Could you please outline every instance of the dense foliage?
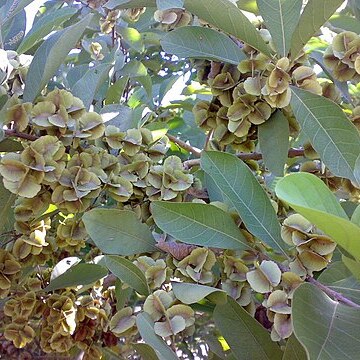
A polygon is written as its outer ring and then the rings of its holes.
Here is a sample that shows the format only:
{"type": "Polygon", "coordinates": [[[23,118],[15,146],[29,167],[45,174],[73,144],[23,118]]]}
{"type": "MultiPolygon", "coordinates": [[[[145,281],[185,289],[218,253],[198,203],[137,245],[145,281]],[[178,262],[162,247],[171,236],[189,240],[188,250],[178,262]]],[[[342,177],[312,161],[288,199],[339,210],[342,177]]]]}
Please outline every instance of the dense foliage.
{"type": "Polygon", "coordinates": [[[123,0],[45,1],[27,33],[25,9],[31,0],[0,0],[0,262],[0,356],[9,359],[244,359],[356,359],[360,350],[360,240],[360,4],[354,0],[123,0]]]}

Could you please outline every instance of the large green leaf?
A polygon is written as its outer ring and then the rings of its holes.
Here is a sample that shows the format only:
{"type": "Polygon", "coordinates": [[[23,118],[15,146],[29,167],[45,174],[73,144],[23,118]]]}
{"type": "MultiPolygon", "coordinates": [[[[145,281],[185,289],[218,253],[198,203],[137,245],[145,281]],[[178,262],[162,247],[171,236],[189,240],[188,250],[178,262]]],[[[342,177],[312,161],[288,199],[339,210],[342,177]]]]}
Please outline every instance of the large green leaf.
{"type": "Polygon", "coordinates": [[[151,209],[154,220],[158,227],[178,240],[189,244],[193,244],[203,246],[230,249],[244,249],[249,248],[245,238],[237,227],[229,214],[218,208],[212,205],[196,203],[177,203],[156,201],[152,203],[151,209]]]}
{"type": "Polygon", "coordinates": [[[336,10],[339,7],[343,4],[344,0],[309,0],[306,5],[303,11],[298,24],[296,28],[292,37],[290,52],[293,59],[297,56],[303,47],[310,39],[321,27],[331,16],[336,10]]]}
{"type": "Polygon", "coordinates": [[[178,360],[178,358],[174,352],[168,347],[164,340],[155,333],[154,328],[154,323],[150,316],[146,313],[141,313],[137,315],[136,322],[138,330],[141,336],[145,343],[151,346],[155,351],[160,360],[178,360]]]}
{"type": "Polygon", "coordinates": [[[360,309],[347,306],[334,301],[314,285],[306,283],[299,286],[294,292],[292,306],[292,318],[295,335],[306,349],[309,355],[309,360],[322,360],[357,359],[360,352],[360,339],[358,335],[360,331],[360,309]]]}
{"type": "Polygon", "coordinates": [[[125,258],[119,256],[113,255],[105,255],[105,262],[107,267],[115,276],[138,292],[140,294],[145,295],[149,295],[149,290],[147,282],[144,273],[134,264],[129,260],[125,258]]]}
{"type": "Polygon", "coordinates": [[[172,282],[172,287],[175,297],[183,303],[186,304],[194,304],[207,297],[209,298],[209,300],[217,304],[222,304],[226,303],[227,299],[226,293],[222,290],[213,287],[196,284],[175,282],[172,282]]]}
{"type": "Polygon", "coordinates": [[[307,173],[294,173],[278,181],[276,188],[276,195],[282,200],[286,202],[293,208],[329,236],[355,258],[360,259],[360,227],[348,220],[347,215],[332,193],[322,181],[314,175],[307,173]]]}
{"type": "Polygon", "coordinates": [[[275,251],[279,251],[286,255],[286,246],[281,238],[280,231],[280,227],[276,213],[267,195],[246,164],[233,155],[220,152],[211,151],[202,153],[201,162],[201,167],[213,180],[236,209],[247,228],[250,232],[268,245],[274,248],[275,251]]]}
{"type": "Polygon", "coordinates": [[[136,343],[131,346],[136,350],[136,352],[143,358],[141,359],[152,360],[159,360],[158,356],[156,354],[155,350],[150,346],[146,344],[142,343],[136,343]]]}
{"type": "Polygon", "coordinates": [[[14,223],[15,221],[14,216],[14,212],[13,207],[16,196],[8,191],[4,186],[3,183],[2,179],[0,179],[0,205],[1,203],[0,210],[0,234],[9,231],[13,230],[14,223]]]}
{"type": "Polygon", "coordinates": [[[122,255],[132,255],[144,252],[152,252],[158,250],[155,246],[155,241],[148,226],[140,222],[134,212],[126,210],[110,209],[103,209],[97,208],[85,213],[82,218],[88,233],[98,248],[107,254],[122,255]]]}
{"type": "Polygon", "coordinates": [[[276,360],[282,358],[282,352],[277,344],[271,340],[269,332],[255,319],[234,300],[228,296],[228,303],[216,306],[213,315],[214,321],[217,327],[229,345],[236,359],[241,360],[276,360]]]}
{"type": "Polygon", "coordinates": [[[24,38],[16,51],[20,54],[24,53],[40,41],[41,41],[52,31],[56,29],[77,12],[77,9],[70,7],[66,7],[51,12],[39,18],[38,22],[35,22],[33,26],[24,38]]]}
{"type": "Polygon", "coordinates": [[[230,63],[236,65],[247,57],[245,55],[241,50],[238,45],[227,36],[215,30],[203,27],[185,26],[170,32],[160,41],[163,48],[167,53],[174,54],[181,58],[189,58],[206,59],[230,63]]]}
{"type": "Polygon", "coordinates": [[[23,96],[24,101],[31,102],[34,100],[52,77],[66,58],[68,54],[75,46],[86,28],[90,23],[92,16],[90,13],[77,23],[67,28],[57,32],[43,42],[36,52],[29,68],[28,74],[25,83],[24,95],[23,96]]]}
{"type": "Polygon", "coordinates": [[[360,262],[357,261],[351,258],[344,255],[342,255],[342,261],[346,267],[355,278],[360,281],[360,262]]]}
{"type": "Polygon", "coordinates": [[[2,1],[6,3],[4,5],[0,7],[0,27],[2,28],[4,24],[8,22],[20,12],[25,9],[26,6],[30,4],[33,0],[9,0],[5,1],[2,1]]]}
{"type": "Polygon", "coordinates": [[[107,63],[103,64],[103,63],[96,66],[89,68],[85,75],[76,82],[72,88],[72,93],[83,101],[85,108],[89,109],[92,103],[95,96],[98,92],[101,87],[108,78],[109,76],[109,71],[112,65],[107,63]]]}
{"type": "Polygon", "coordinates": [[[304,348],[301,344],[297,339],[293,333],[287,341],[284,353],[282,360],[307,360],[308,358],[307,354],[304,348]]]}
{"type": "Polygon", "coordinates": [[[332,16],[329,21],[331,25],[337,28],[348,31],[351,31],[359,34],[360,32],[360,24],[359,20],[353,17],[345,15],[341,15],[337,14],[333,16],[332,16]]]}
{"type": "Polygon", "coordinates": [[[75,287],[81,285],[89,285],[106,276],[108,273],[107,269],[99,265],[93,264],[85,264],[81,263],[70,267],[67,271],[60,275],[55,278],[44,290],[47,291],[53,291],[59,289],[63,289],[71,287],[75,287]]]}
{"type": "Polygon", "coordinates": [[[105,5],[105,7],[111,10],[118,8],[119,9],[133,8],[148,7],[155,7],[156,5],[156,0],[109,0],[105,5]]]}
{"type": "Polygon", "coordinates": [[[333,263],[330,267],[323,271],[317,280],[326,285],[333,290],[343,295],[354,302],[360,304],[360,282],[354,277],[349,269],[345,265],[342,261],[338,261],[333,263]]]}
{"type": "Polygon", "coordinates": [[[182,8],[184,4],[184,0],[156,0],[157,8],[160,10],[165,10],[175,8],[182,8]]]}
{"type": "Polygon", "coordinates": [[[264,162],[267,168],[276,176],[284,176],[284,167],[288,158],[289,140],[289,124],[287,119],[279,109],[271,116],[271,118],[258,127],[258,135],[260,148],[263,155],[264,162]]]}
{"type": "Polygon", "coordinates": [[[293,33],[299,21],[301,9],[303,1],[301,0],[257,0],[257,4],[261,15],[266,25],[272,36],[272,39],[276,47],[280,57],[286,57],[289,51],[293,33]]]}
{"type": "Polygon", "coordinates": [[[185,0],[185,8],[190,12],[197,16],[201,19],[245,42],[256,49],[262,52],[266,55],[270,56],[270,49],[260,35],[254,26],[238,7],[228,0],[185,0]]]}
{"type": "Polygon", "coordinates": [[[347,178],[355,181],[354,171],[357,158],[360,153],[360,135],[357,129],[345,115],[340,107],[327,98],[312,93],[292,86],[291,107],[297,120],[301,126],[302,130],[310,140],[312,145],[331,172],[335,175],[347,178]]]}

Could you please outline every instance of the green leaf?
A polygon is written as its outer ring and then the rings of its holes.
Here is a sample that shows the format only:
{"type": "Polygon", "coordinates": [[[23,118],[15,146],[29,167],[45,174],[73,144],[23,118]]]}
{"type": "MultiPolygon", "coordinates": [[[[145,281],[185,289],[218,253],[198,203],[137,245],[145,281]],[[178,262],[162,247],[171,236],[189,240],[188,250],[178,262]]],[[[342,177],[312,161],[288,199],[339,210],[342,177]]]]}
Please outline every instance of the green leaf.
{"type": "MultiPolygon", "coordinates": [[[[333,290],[343,295],[354,302],[360,304],[360,282],[353,276],[351,271],[345,266],[344,257],[343,255],[343,261],[339,261],[335,262],[321,273],[317,280],[324,284],[333,290]]],[[[359,267],[359,263],[356,263],[358,267],[359,267]]],[[[346,258],[350,260],[352,259],[346,258]]]]}
{"type": "Polygon", "coordinates": [[[295,335],[306,349],[309,355],[309,359],[325,359],[329,360],[348,359],[357,359],[360,351],[360,340],[358,336],[360,329],[360,309],[350,307],[334,301],[314,285],[306,283],[299,286],[294,292],[292,306],[292,318],[295,335]]]}
{"type": "Polygon", "coordinates": [[[282,360],[307,360],[308,358],[306,351],[299,341],[297,339],[293,333],[287,341],[284,353],[282,360]]]}
{"type": "Polygon", "coordinates": [[[83,77],[82,77],[76,82],[72,88],[72,92],[74,96],[78,97],[82,100],[84,104],[86,109],[89,109],[92,103],[94,98],[103,84],[108,79],[109,75],[109,71],[112,65],[104,63],[106,64],[100,64],[96,66],[89,68],[83,77]]]}
{"type": "Polygon", "coordinates": [[[155,7],[156,5],[156,0],[109,0],[105,5],[106,8],[112,10],[117,8],[118,9],[136,8],[147,7],[155,7]]]}
{"type": "Polygon", "coordinates": [[[343,30],[350,31],[354,32],[358,34],[360,33],[360,23],[358,19],[346,15],[342,15],[336,14],[337,15],[333,15],[330,19],[329,22],[332,26],[343,30]]]}
{"type": "Polygon", "coordinates": [[[360,227],[349,221],[345,212],[335,197],[323,182],[314,175],[307,173],[294,173],[278,181],[275,191],[277,196],[306,218],[336,242],[355,258],[360,259],[360,243],[359,239],[360,231],[360,227]]]}
{"type": "Polygon", "coordinates": [[[267,168],[276,176],[284,176],[284,167],[288,158],[289,140],[289,124],[287,119],[280,110],[277,110],[266,122],[258,126],[258,136],[260,148],[263,155],[264,162],[267,168]]]}
{"type": "Polygon", "coordinates": [[[13,230],[15,220],[14,217],[14,211],[13,206],[15,201],[16,195],[12,194],[4,187],[2,179],[0,179],[0,205],[1,203],[0,212],[0,234],[9,231],[13,230]]]}
{"type": "Polygon", "coordinates": [[[258,32],[255,27],[236,5],[227,0],[185,0],[185,7],[188,11],[197,16],[201,19],[208,22],[214,26],[232,35],[245,42],[251,46],[269,56],[271,55],[269,48],[258,32]]]}
{"type": "Polygon", "coordinates": [[[331,16],[337,9],[339,7],[343,4],[343,0],[309,0],[306,5],[301,15],[300,19],[294,32],[292,37],[291,44],[290,53],[293,60],[297,56],[304,46],[310,39],[321,27],[331,16]]]}
{"type": "Polygon", "coordinates": [[[144,45],[141,34],[140,35],[139,31],[134,28],[128,27],[124,27],[119,29],[118,34],[123,38],[124,42],[128,44],[131,48],[139,52],[143,52],[144,50],[144,45]]]}
{"type": "Polygon", "coordinates": [[[216,288],[197,284],[185,283],[176,282],[172,282],[172,287],[175,297],[183,303],[186,304],[193,304],[198,302],[207,297],[211,301],[217,304],[223,304],[227,302],[227,296],[225,292],[216,288]]]}
{"type": "Polygon", "coordinates": [[[25,148],[21,145],[21,142],[8,138],[3,139],[5,140],[0,141],[0,152],[12,152],[21,151],[25,148]]]}
{"type": "Polygon", "coordinates": [[[310,140],[313,147],[329,169],[334,175],[347,178],[351,180],[355,181],[354,173],[356,160],[360,152],[360,135],[357,129],[350,120],[346,117],[341,108],[330,100],[326,98],[295,87],[291,87],[292,95],[290,104],[296,118],[305,134],[310,140]]]}
{"type": "Polygon", "coordinates": [[[281,237],[279,224],[276,213],[267,195],[246,164],[233,155],[220,152],[211,151],[209,152],[203,152],[201,159],[201,167],[213,180],[236,209],[247,228],[250,232],[275,250],[282,252],[286,257],[286,246],[281,237]]]}
{"type": "Polygon", "coordinates": [[[156,354],[155,350],[150,346],[146,344],[142,343],[134,343],[136,344],[132,344],[132,346],[141,357],[142,359],[151,360],[159,360],[158,356],[156,354]]]}
{"type": "Polygon", "coordinates": [[[236,359],[241,360],[263,360],[265,359],[272,360],[282,359],[282,352],[277,344],[271,340],[269,332],[255,319],[234,300],[228,296],[228,301],[225,305],[216,305],[213,315],[214,321],[217,327],[229,345],[236,359]]]}
{"type": "Polygon", "coordinates": [[[292,37],[300,18],[300,14],[303,1],[301,0],[257,0],[257,4],[261,15],[266,25],[272,36],[272,39],[276,47],[280,57],[286,57],[289,51],[292,37]]]}
{"type": "Polygon", "coordinates": [[[355,224],[360,227],[360,203],[356,208],[351,217],[351,221],[355,224]]]}
{"type": "Polygon", "coordinates": [[[71,26],[56,33],[43,42],[36,52],[30,65],[25,83],[25,86],[23,98],[25,102],[32,102],[38,95],[55,73],[66,58],[68,54],[75,46],[86,28],[90,23],[93,15],[89,14],[76,24],[71,26]]]}
{"type": "Polygon", "coordinates": [[[85,264],[81,263],[76,265],[72,266],[65,272],[54,279],[44,290],[48,292],[51,291],[73,287],[76,287],[80,285],[89,285],[106,276],[108,273],[107,269],[99,265],[93,264],[85,264]]]}
{"type": "Polygon", "coordinates": [[[124,67],[118,72],[121,73],[123,75],[127,75],[131,77],[134,77],[145,76],[149,73],[147,73],[147,69],[144,65],[144,64],[137,60],[132,60],[124,65],[124,67]]]}
{"type": "Polygon", "coordinates": [[[8,22],[20,12],[25,9],[26,6],[30,4],[34,0],[20,0],[16,1],[12,0],[7,0],[4,5],[0,9],[0,27],[2,28],[4,24],[8,22]]]}
{"type": "Polygon", "coordinates": [[[215,30],[207,28],[194,26],[185,26],[170,32],[160,41],[165,52],[176,55],[181,58],[187,58],[206,59],[230,63],[237,65],[247,57],[245,55],[241,50],[238,45],[227,36],[215,30]]]}
{"type": "Polygon", "coordinates": [[[129,260],[125,258],[119,256],[111,255],[106,255],[105,260],[107,268],[118,278],[125,283],[131,287],[140,294],[145,295],[149,295],[149,290],[147,282],[144,273],[134,264],[129,260]]]}
{"type": "Polygon", "coordinates": [[[74,8],[70,7],[66,7],[50,12],[49,14],[45,13],[45,15],[40,17],[38,21],[35,22],[33,26],[24,38],[16,51],[20,54],[24,53],[31,48],[40,41],[41,41],[49,34],[60,26],[73,15],[78,11],[74,8]]]}
{"type": "Polygon", "coordinates": [[[156,4],[158,9],[160,10],[164,10],[176,8],[183,8],[184,4],[184,0],[156,0],[156,4]]]}
{"type": "Polygon", "coordinates": [[[82,218],[86,229],[89,235],[97,247],[105,253],[110,254],[127,256],[145,252],[153,252],[157,250],[155,246],[155,241],[148,226],[140,222],[134,212],[125,210],[111,209],[102,209],[98,208],[89,211],[84,214],[82,218]]]}
{"type": "Polygon", "coordinates": [[[342,261],[346,267],[354,277],[358,280],[360,280],[360,262],[354,260],[344,255],[342,255],[342,261]]]}
{"type": "Polygon", "coordinates": [[[155,351],[160,360],[178,360],[178,358],[174,352],[168,347],[164,340],[155,333],[154,328],[154,323],[150,316],[146,313],[141,313],[137,315],[136,323],[138,330],[141,336],[145,343],[151,346],[155,351]]]}
{"type": "Polygon", "coordinates": [[[154,220],[158,227],[178,240],[189,244],[193,244],[203,246],[230,249],[247,249],[249,247],[245,238],[237,227],[229,214],[218,208],[212,205],[197,203],[177,203],[156,201],[152,202],[151,209],[154,220]]]}
{"type": "Polygon", "coordinates": [[[6,26],[3,26],[1,30],[3,39],[4,49],[9,50],[16,50],[18,46],[22,40],[24,36],[26,28],[26,14],[24,10],[21,11],[9,21],[7,22],[6,26]]]}
{"type": "Polygon", "coordinates": [[[105,101],[106,104],[119,104],[121,100],[122,96],[127,85],[128,84],[129,76],[123,76],[108,88],[105,101]]]}

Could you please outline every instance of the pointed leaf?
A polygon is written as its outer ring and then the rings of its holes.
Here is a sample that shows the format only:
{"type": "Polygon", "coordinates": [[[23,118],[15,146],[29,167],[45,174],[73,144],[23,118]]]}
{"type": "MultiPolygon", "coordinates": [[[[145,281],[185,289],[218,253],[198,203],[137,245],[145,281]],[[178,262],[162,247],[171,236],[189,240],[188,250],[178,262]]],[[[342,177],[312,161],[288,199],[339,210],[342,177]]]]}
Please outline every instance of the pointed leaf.
{"type": "Polygon", "coordinates": [[[291,87],[292,95],[290,104],[295,116],[303,131],[310,140],[311,144],[329,169],[334,175],[347,178],[355,181],[354,173],[356,160],[360,152],[360,135],[357,129],[345,115],[340,107],[330,100],[307,91],[295,87],[291,87]]]}
{"type": "Polygon", "coordinates": [[[178,360],[178,358],[174,352],[168,347],[164,340],[155,333],[154,328],[154,323],[150,316],[146,313],[141,313],[137,315],[136,322],[138,330],[141,336],[145,343],[151,346],[158,356],[160,360],[178,360]]]}
{"type": "Polygon", "coordinates": [[[287,341],[284,353],[282,360],[307,360],[308,358],[306,351],[299,341],[297,339],[293,333],[287,341]]]}
{"type": "Polygon", "coordinates": [[[351,217],[351,220],[352,222],[360,227],[360,203],[356,208],[351,217]]]}
{"type": "Polygon", "coordinates": [[[294,209],[318,227],[322,231],[329,236],[355,258],[360,259],[360,227],[349,221],[345,212],[335,197],[323,182],[314,175],[307,173],[294,173],[278,181],[275,191],[277,196],[282,200],[286,202],[294,209]]]}
{"type": "Polygon", "coordinates": [[[17,50],[18,53],[20,54],[24,53],[40,41],[41,41],[54,30],[55,30],[73,15],[77,12],[77,9],[70,7],[66,7],[50,12],[49,14],[45,13],[45,15],[40,17],[34,24],[30,30],[22,41],[17,50]]]}
{"type": "Polygon", "coordinates": [[[342,4],[343,4],[343,0],[309,0],[306,5],[302,13],[298,24],[293,34],[291,42],[291,47],[290,52],[293,59],[299,54],[303,47],[310,39],[342,4]]]}
{"type": "Polygon", "coordinates": [[[44,290],[48,292],[53,291],[59,289],[64,289],[70,287],[76,287],[80,285],[89,285],[106,276],[108,272],[105,268],[99,265],[93,264],[85,264],[81,263],[76,265],[72,266],[65,272],[54,279],[44,290]]]}
{"type": "Polygon", "coordinates": [[[280,227],[276,213],[267,195],[246,164],[233,155],[220,152],[210,151],[202,154],[201,161],[201,167],[215,182],[219,187],[223,193],[233,205],[250,232],[268,245],[274,248],[275,251],[279,251],[286,255],[286,246],[281,238],[280,231],[280,227]]]}
{"type": "Polygon", "coordinates": [[[96,246],[106,254],[122,255],[126,256],[146,252],[152,252],[158,250],[155,246],[155,241],[148,226],[140,222],[134,212],[125,210],[111,209],[103,209],[97,208],[85,213],[82,218],[86,229],[91,238],[94,242],[96,246]]]}
{"type": "Polygon", "coordinates": [[[208,22],[212,25],[232,35],[245,42],[256,49],[262,52],[266,55],[270,56],[270,49],[257,31],[254,26],[236,5],[227,0],[185,0],[185,7],[188,11],[197,16],[201,19],[208,22]]]}
{"type": "Polygon", "coordinates": [[[225,304],[216,306],[213,314],[214,320],[217,327],[229,345],[236,359],[241,360],[276,360],[282,358],[282,352],[277,344],[271,340],[269,332],[255,319],[234,300],[228,296],[228,302],[225,304]]]}
{"type": "Polygon", "coordinates": [[[206,59],[230,63],[237,65],[247,57],[245,55],[241,50],[238,45],[227,36],[215,30],[207,28],[192,26],[185,26],[170,32],[160,41],[165,52],[176,55],[181,58],[187,58],[206,59]]]}
{"type": "Polygon", "coordinates": [[[194,304],[207,297],[213,302],[217,304],[224,304],[227,300],[227,296],[225,292],[216,288],[197,284],[185,283],[176,282],[172,282],[172,287],[175,297],[183,303],[186,304],[194,304]]]}
{"type": "Polygon", "coordinates": [[[83,102],[86,109],[89,109],[92,103],[94,98],[98,92],[100,88],[104,83],[109,76],[109,71],[112,65],[105,63],[89,68],[87,72],[76,82],[72,88],[72,92],[75,96],[80,98],[83,102]]]}
{"type": "Polygon", "coordinates": [[[93,17],[89,14],[76,24],[55,33],[43,42],[36,52],[30,65],[25,84],[23,99],[28,102],[32,102],[46,85],[64,61],[68,54],[74,47],[93,17]]]}
{"type": "Polygon", "coordinates": [[[249,248],[245,238],[237,227],[229,214],[218,208],[212,205],[196,203],[177,203],[156,201],[152,203],[151,209],[153,216],[155,222],[160,229],[177,239],[185,243],[209,247],[213,247],[229,249],[244,249],[249,248]]]}
{"type": "Polygon", "coordinates": [[[145,295],[149,295],[149,290],[147,282],[144,273],[134,264],[129,260],[125,258],[119,256],[111,255],[106,255],[105,260],[107,268],[119,279],[128,285],[140,294],[145,295]]]}
{"type": "Polygon", "coordinates": [[[284,167],[288,158],[289,140],[289,125],[288,121],[281,111],[277,110],[267,121],[258,127],[258,135],[260,148],[263,155],[264,162],[267,168],[276,176],[284,176],[284,167]]]}
{"type": "MultiPolygon", "coordinates": [[[[317,280],[326,285],[333,290],[343,295],[354,302],[360,304],[360,282],[354,277],[349,269],[345,266],[344,257],[342,257],[343,261],[339,261],[335,262],[329,267],[323,271],[317,280]]],[[[359,267],[359,263],[355,264],[359,267]]]]}
{"type": "Polygon", "coordinates": [[[280,57],[284,57],[288,54],[290,47],[292,36],[300,18],[300,14],[303,1],[301,0],[257,0],[257,4],[261,15],[266,25],[272,36],[272,39],[275,44],[280,57]]]}
{"type": "Polygon", "coordinates": [[[360,340],[358,336],[360,329],[360,309],[347,306],[334,301],[314,285],[306,283],[299,286],[295,291],[293,296],[292,311],[293,324],[295,335],[306,349],[309,355],[309,359],[325,359],[329,360],[348,359],[357,359],[360,351],[360,340]]]}

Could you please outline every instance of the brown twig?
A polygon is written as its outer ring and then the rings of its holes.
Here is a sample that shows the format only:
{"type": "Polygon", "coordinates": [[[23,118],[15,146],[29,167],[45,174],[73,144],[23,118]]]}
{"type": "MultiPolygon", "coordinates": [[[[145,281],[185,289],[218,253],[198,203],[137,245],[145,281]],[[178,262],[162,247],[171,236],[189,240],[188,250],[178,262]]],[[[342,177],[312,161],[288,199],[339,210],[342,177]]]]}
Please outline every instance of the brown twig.
{"type": "Polygon", "coordinates": [[[200,158],[201,154],[201,151],[195,148],[183,141],[179,139],[172,135],[168,134],[167,133],[167,137],[173,142],[183,149],[188,151],[198,158],[200,158]]]}
{"type": "MultiPolygon", "coordinates": [[[[252,153],[240,153],[236,155],[239,159],[244,160],[261,160],[263,157],[262,153],[254,152],[252,153]]],[[[288,157],[291,158],[304,156],[304,150],[302,149],[291,148],[288,153],[288,157]]],[[[186,169],[188,169],[194,166],[200,165],[200,160],[198,159],[192,159],[184,162],[183,164],[186,169]]]]}
{"type": "Polygon", "coordinates": [[[38,136],[25,133],[17,132],[16,130],[12,130],[6,129],[4,131],[6,136],[9,137],[16,137],[32,141],[34,141],[38,139],[38,136]]]}
{"type": "Polygon", "coordinates": [[[325,293],[329,296],[335,300],[351,307],[360,308],[360,305],[352,301],[341,294],[331,289],[325,285],[321,283],[309,275],[306,279],[306,281],[316,286],[325,293]]]}

